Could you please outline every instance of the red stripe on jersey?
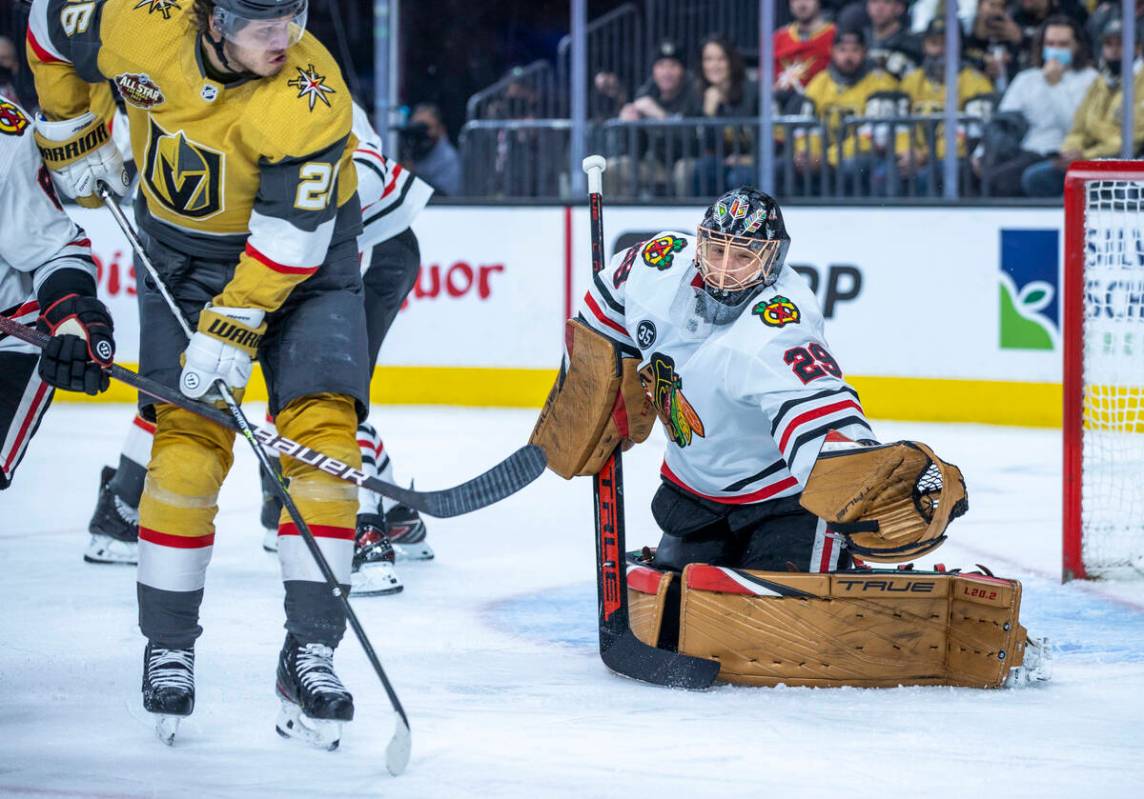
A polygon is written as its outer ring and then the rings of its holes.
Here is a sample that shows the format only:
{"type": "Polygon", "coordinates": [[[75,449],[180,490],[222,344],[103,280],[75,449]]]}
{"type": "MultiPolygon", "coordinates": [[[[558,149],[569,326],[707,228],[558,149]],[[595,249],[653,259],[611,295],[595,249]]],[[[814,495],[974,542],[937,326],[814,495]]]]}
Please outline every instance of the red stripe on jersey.
{"type": "Polygon", "coordinates": [[[37,301],[29,301],[17,307],[9,314],[7,318],[16,319],[27,314],[38,313],[40,309],[37,301]]]}
{"type": "MultiPolygon", "coordinates": [[[[353,541],[355,534],[354,529],[327,525],[309,525],[309,529],[315,538],[328,538],[353,541]]],[[[300,535],[298,528],[293,522],[286,522],[279,526],[278,535],[282,536],[295,535],[300,535]]]]}
{"type": "Polygon", "coordinates": [[[377,159],[381,164],[383,168],[387,168],[387,159],[379,152],[370,148],[360,147],[354,150],[354,153],[359,153],[371,156],[377,159]]]}
{"type": "Polygon", "coordinates": [[[202,536],[189,537],[173,535],[140,526],[139,531],[139,539],[159,546],[182,549],[189,549],[204,548],[213,545],[215,536],[213,533],[202,536]]]}
{"type": "Polygon", "coordinates": [[[309,275],[315,273],[319,267],[288,266],[274,261],[247,242],[245,248],[245,254],[270,269],[283,274],[292,275],[309,275]]]}
{"type": "Polygon", "coordinates": [[[380,199],[384,199],[393,192],[397,185],[397,180],[404,170],[402,166],[399,163],[395,165],[391,174],[391,180],[384,190],[380,199]]]}
{"type": "Polygon", "coordinates": [[[90,248],[91,246],[91,242],[89,238],[84,237],[68,242],[67,246],[77,246],[81,247],[90,248]]]}
{"type": "Polygon", "coordinates": [[[687,588],[713,592],[746,595],[756,595],[755,593],[732,578],[721,568],[705,565],[694,565],[687,569],[687,588]]]}
{"type": "Polygon", "coordinates": [[[133,424],[149,434],[153,436],[155,434],[156,428],[155,423],[150,422],[140,416],[136,415],[133,420],[133,424]]]}
{"type": "Polygon", "coordinates": [[[357,442],[360,449],[366,449],[370,451],[374,451],[374,446],[372,442],[366,440],[358,439],[357,442]]]}
{"type": "Polygon", "coordinates": [[[70,63],[50,53],[40,45],[33,34],[30,26],[27,31],[27,35],[26,39],[28,44],[35,53],[39,60],[46,63],[70,63]]]}
{"type": "Polygon", "coordinates": [[[623,335],[624,337],[628,337],[628,333],[626,329],[605,315],[589,292],[585,297],[586,304],[600,322],[623,335]]]}
{"type": "Polygon", "coordinates": [[[659,584],[663,573],[649,567],[633,566],[627,571],[627,583],[630,588],[640,593],[655,595],[658,591],[659,584]]]}
{"type": "Polygon", "coordinates": [[[14,462],[17,456],[22,450],[22,445],[31,428],[40,414],[40,407],[46,396],[50,396],[51,386],[45,383],[40,383],[20,427],[7,458],[3,465],[3,471],[7,474],[11,474],[14,462]]]}
{"type": "Polygon", "coordinates": [[[826,572],[830,571],[831,563],[831,557],[834,546],[834,540],[828,530],[823,542],[822,553],[818,567],[818,572],[826,572]]]}
{"type": "Polygon", "coordinates": [[[694,495],[717,503],[734,505],[743,504],[748,504],[765,500],[797,484],[797,479],[791,476],[749,494],[727,497],[723,497],[708,495],[698,491],[685,483],[670,469],[665,461],[661,467],[661,475],[670,481],[694,495]]]}
{"type": "Polygon", "coordinates": [[[842,410],[848,408],[852,408],[863,414],[861,406],[851,399],[847,399],[811,410],[797,416],[790,422],[779,441],[779,449],[784,452],[793,431],[805,423],[842,410]]]}

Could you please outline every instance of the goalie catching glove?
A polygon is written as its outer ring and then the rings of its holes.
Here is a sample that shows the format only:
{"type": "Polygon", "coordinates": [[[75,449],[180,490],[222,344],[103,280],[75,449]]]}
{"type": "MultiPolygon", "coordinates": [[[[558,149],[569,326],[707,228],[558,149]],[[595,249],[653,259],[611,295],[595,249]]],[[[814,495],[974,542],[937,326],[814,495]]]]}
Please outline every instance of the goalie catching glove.
{"type": "Polygon", "coordinates": [[[869,445],[856,443],[832,431],[827,437],[800,499],[801,505],[827,522],[832,530],[846,535],[850,552],[864,559],[877,562],[898,562],[912,560],[937,548],[946,539],[945,531],[951,521],[968,510],[967,492],[961,472],[957,467],[938,458],[927,445],[910,441],[869,445]]]}
{"type": "Polygon", "coordinates": [[[622,357],[614,343],[578,320],[568,320],[565,333],[566,359],[542,410],[529,442],[544,449],[550,469],[566,479],[580,475],[596,475],[618,445],[626,447],[645,441],[655,423],[656,415],[646,396],[638,374],[638,360],[622,357]]]}

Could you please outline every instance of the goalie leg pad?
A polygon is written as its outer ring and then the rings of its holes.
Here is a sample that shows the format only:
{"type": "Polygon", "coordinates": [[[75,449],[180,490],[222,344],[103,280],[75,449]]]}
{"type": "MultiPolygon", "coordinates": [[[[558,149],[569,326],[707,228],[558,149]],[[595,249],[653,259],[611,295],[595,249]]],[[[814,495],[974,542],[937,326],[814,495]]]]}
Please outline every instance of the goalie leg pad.
{"type": "Polygon", "coordinates": [[[545,403],[529,441],[545,450],[549,468],[566,479],[579,475],[596,475],[617,446],[625,441],[640,443],[649,435],[656,419],[639,380],[636,359],[621,357],[614,343],[577,320],[568,320],[566,327],[566,368],[561,371],[545,403]]]}
{"type": "Polygon", "coordinates": [[[670,586],[677,575],[672,572],[661,571],[644,566],[628,566],[627,577],[629,625],[634,635],[642,642],[653,647],[658,645],[662,629],[666,601],[670,586]]]}
{"type": "Polygon", "coordinates": [[[1018,622],[1021,583],[978,575],[953,575],[921,572],[899,573],[855,572],[814,575],[751,571],[694,564],[683,573],[679,652],[720,661],[720,679],[738,684],[769,685],[882,687],[932,684],[984,688],[1002,687],[1012,668],[1022,665],[1026,634],[1018,622]]]}

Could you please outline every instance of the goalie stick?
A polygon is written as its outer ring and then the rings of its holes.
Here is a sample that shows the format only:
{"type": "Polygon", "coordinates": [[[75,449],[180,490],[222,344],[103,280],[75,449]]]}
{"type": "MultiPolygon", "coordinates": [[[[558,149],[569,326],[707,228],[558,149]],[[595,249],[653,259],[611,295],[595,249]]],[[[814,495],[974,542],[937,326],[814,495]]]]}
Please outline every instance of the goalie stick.
{"type": "MultiPolygon", "coordinates": [[[[443,518],[465,514],[485,507],[517,492],[535,480],[545,470],[546,460],[543,451],[534,445],[524,446],[489,470],[457,486],[433,491],[417,491],[397,486],[361,472],[338,460],[301,445],[270,430],[251,425],[254,437],[264,446],[300,460],[315,468],[398,501],[431,516],[443,518]]],[[[230,429],[239,430],[238,425],[228,414],[210,405],[187,398],[178,391],[162,385],[114,363],[108,370],[111,377],[132,387],[147,395],[200,415],[230,429]]],[[[41,348],[48,342],[49,336],[0,315],[0,331],[41,348]]]]}
{"type": "MultiPolygon", "coordinates": [[[[718,662],[672,652],[647,645],[638,639],[630,629],[627,594],[621,449],[617,447],[600,471],[593,478],[594,515],[596,539],[596,572],[598,595],[598,632],[601,658],[607,667],[618,674],[649,683],[689,689],[709,688],[717,676],[720,666],[718,662]]],[[[607,164],[603,157],[596,155],[584,159],[583,168],[588,177],[590,209],[593,271],[598,272],[604,268],[604,255],[602,217],[602,174],[607,164]]]]}

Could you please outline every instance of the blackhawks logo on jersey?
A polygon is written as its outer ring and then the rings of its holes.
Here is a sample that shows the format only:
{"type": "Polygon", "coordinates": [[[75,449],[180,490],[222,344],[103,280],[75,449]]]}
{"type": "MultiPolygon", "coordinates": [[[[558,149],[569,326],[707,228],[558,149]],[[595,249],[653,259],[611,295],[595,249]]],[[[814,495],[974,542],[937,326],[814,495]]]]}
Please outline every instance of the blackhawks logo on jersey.
{"type": "Polygon", "coordinates": [[[705,428],[698,414],[682,392],[682,377],[676,373],[674,360],[669,356],[657,352],[652,354],[649,364],[640,371],[640,377],[646,391],[650,393],[653,405],[669,436],[678,447],[691,445],[694,435],[705,437],[705,428]]]}
{"type": "Polygon", "coordinates": [[[11,135],[20,136],[28,126],[29,122],[27,118],[19,108],[10,102],[4,101],[0,101],[0,133],[11,135]]]}
{"type": "Polygon", "coordinates": [[[801,313],[795,304],[786,297],[779,295],[767,300],[761,301],[754,306],[752,313],[760,316],[762,322],[767,326],[781,328],[789,324],[798,324],[801,319],[801,313]]]}
{"type": "Polygon", "coordinates": [[[205,219],[223,210],[222,190],[224,163],[223,154],[190,140],[182,130],[171,133],[161,129],[152,116],[143,178],[151,196],[160,204],[176,214],[196,219],[205,219]]]}
{"type": "Polygon", "coordinates": [[[683,250],[687,245],[686,239],[672,235],[667,235],[648,241],[642,249],[644,263],[661,271],[669,269],[673,265],[674,254],[683,250]]]}

